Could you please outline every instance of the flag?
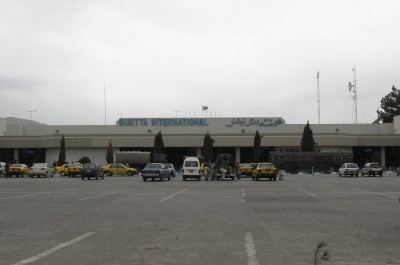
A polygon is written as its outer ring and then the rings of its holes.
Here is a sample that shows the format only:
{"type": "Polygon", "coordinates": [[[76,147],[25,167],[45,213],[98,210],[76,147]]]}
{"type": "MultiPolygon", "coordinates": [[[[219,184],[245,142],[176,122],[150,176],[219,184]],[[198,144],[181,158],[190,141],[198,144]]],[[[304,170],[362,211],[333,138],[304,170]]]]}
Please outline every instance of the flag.
{"type": "Polygon", "coordinates": [[[208,109],[208,106],[202,106],[202,111],[204,111],[208,109]]]}

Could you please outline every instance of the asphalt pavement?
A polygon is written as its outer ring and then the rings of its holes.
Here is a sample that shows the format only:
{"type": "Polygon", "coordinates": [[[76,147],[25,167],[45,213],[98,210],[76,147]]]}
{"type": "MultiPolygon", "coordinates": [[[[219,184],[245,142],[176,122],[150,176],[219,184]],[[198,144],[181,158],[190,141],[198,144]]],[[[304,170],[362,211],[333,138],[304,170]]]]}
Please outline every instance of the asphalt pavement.
{"type": "Polygon", "coordinates": [[[246,178],[236,181],[183,181],[179,176],[169,181],[143,181],[140,176],[126,177],[107,177],[103,180],[82,180],[78,178],[57,177],[51,178],[0,178],[0,264],[113,264],[143,265],[174,264],[241,265],[314,264],[313,259],[318,242],[324,241],[327,245],[320,253],[327,249],[329,259],[318,264],[354,264],[361,265],[400,264],[400,178],[391,173],[380,177],[340,178],[336,175],[288,175],[280,181],[256,181],[246,178]]]}

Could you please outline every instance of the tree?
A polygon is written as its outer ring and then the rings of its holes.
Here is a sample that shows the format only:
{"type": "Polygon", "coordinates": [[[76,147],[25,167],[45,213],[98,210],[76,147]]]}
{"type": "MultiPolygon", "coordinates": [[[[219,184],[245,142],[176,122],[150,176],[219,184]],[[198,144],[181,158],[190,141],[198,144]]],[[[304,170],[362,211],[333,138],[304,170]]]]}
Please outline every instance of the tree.
{"type": "Polygon", "coordinates": [[[108,164],[114,163],[113,162],[113,151],[111,139],[110,138],[108,145],[106,153],[106,160],[108,164]]]}
{"type": "Polygon", "coordinates": [[[87,163],[91,163],[91,160],[86,156],[83,157],[78,160],[79,163],[83,164],[87,163]]]}
{"type": "Polygon", "coordinates": [[[216,140],[212,139],[208,131],[207,132],[204,138],[203,144],[203,148],[202,153],[206,161],[209,161],[213,159],[213,144],[215,141],[216,140]]]}
{"type": "Polygon", "coordinates": [[[161,154],[163,153],[164,145],[162,137],[161,130],[160,130],[158,134],[155,136],[154,143],[154,154],[161,154]]]}
{"type": "Polygon", "coordinates": [[[260,162],[261,146],[261,137],[257,129],[254,139],[254,145],[253,150],[254,148],[254,161],[255,163],[259,163],[260,162]]]}
{"type": "Polygon", "coordinates": [[[317,143],[315,143],[313,136],[313,132],[310,127],[309,124],[308,120],[307,123],[303,130],[303,134],[300,145],[301,145],[301,151],[306,152],[306,151],[311,152],[313,152],[317,143]]]}
{"type": "Polygon", "coordinates": [[[65,164],[66,160],[66,156],[65,141],[63,134],[60,142],[60,152],[59,154],[58,165],[62,166],[61,165],[65,164]]]}
{"type": "Polygon", "coordinates": [[[378,110],[377,109],[378,119],[383,121],[385,123],[392,123],[393,121],[394,116],[400,115],[400,91],[394,86],[392,86],[392,91],[387,95],[381,99],[381,104],[380,108],[383,110],[382,111],[378,110]]]}

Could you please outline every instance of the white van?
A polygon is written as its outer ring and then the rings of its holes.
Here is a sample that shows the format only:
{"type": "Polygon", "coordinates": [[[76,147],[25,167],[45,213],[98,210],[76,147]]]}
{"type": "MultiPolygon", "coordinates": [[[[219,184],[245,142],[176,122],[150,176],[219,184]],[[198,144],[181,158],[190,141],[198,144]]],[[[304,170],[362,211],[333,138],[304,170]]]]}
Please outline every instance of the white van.
{"type": "Polygon", "coordinates": [[[201,180],[200,169],[200,163],[198,158],[196,157],[186,157],[184,160],[182,169],[183,181],[184,181],[189,178],[197,179],[199,181],[201,180]]]}

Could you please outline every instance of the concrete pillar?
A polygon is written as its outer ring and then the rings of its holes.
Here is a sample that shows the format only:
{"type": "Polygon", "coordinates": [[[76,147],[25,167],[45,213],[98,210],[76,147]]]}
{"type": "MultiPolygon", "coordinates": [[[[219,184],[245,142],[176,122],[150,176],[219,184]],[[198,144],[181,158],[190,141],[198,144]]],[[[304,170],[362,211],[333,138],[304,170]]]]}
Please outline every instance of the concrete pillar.
{"type": "Polygon", "coordinates": [[[235,157],[236,161],[239,161],[240,163],[240,147],[236,147],[235,150],[235,157]]]}
{"type": "Polygon", "coordinates": [[[19,149],[18,148],[14,148],[14,160],[19,161],[19,149]]]}
{"type": "Polygon", "coordinates": [[[197,157],[201,157],[202,156],[201,151],[201,147],[197,147],[196,151],[196,155],[197,157]]]}
{"type": "Polygon", "coordinates": [[[386,158],[385,147],[383,146],[381,146],[381,152],[380,150],[381,158],[381,165],[384,169],[386,166],[386,158]]]}

